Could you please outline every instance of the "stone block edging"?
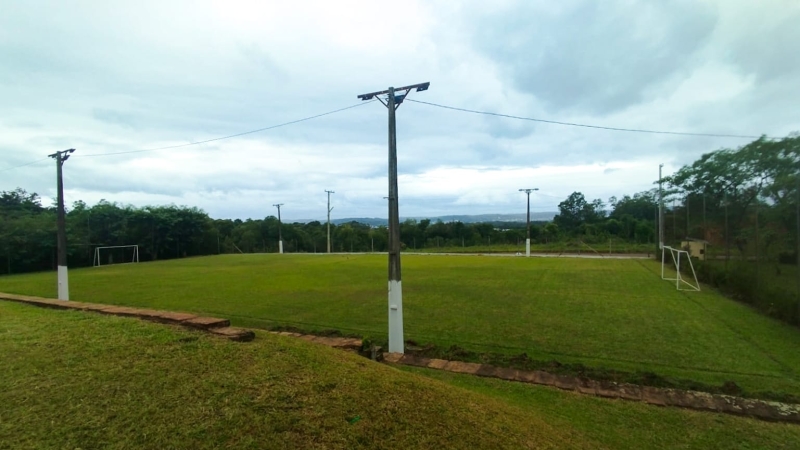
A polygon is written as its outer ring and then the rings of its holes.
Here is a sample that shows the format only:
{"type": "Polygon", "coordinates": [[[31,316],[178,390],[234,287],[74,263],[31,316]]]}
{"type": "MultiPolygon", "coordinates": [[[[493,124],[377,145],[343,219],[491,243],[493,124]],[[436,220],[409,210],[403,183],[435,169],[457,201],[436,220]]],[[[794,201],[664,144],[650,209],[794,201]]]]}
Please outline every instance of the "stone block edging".
{"type": "Polygon", "coordinates": [[[145,320],[168,324],[179,325],[205,331],[216,336],[223,337],[233,341],[244,342],[252,341],[255,337],[254,332],[246,329],[230,327],[230,323],[228,319],[209,317],[203,317],[189,313],[167,311],[119,306],[60,300],[14,294],[0,293],[0,300],[5,300],[52,308],[96,312],[102,314],[129,317],[134,317],[145,320]]]}
{"type": "Polygon", "coordinates": [[[800,405],[768,401],[694,391],[661,388],[606,381],[600,381],[566,375],[553,374],[542,371],[528,371],[498,367],[482,364],[418,357],[410,354],[384,353],[383,360],[389,363],[408,365],[519,382],[549,386],[580,393],[602,397],[644,402],[652,405],[681,407],[690,409],[723,413],[756,418],[769,421],[800,424],[800,405]]]}

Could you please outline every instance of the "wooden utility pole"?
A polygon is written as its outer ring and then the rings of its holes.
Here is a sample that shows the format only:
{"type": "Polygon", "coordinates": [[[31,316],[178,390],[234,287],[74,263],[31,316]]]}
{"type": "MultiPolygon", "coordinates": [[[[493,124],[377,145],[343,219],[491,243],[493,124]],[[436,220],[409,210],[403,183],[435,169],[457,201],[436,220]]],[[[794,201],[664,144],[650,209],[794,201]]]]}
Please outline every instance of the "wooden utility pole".
{"type": "Polygon", "coordinates": [[[685,205],[686,225],[685,236],[683,236],[687,238],[690,237],[690,221],[689,200],[689,195],[687,194],[685,198],[685,205]]]}
{"type": "Polygon", "coordinates": [[[759,226],[759,214],[758,195],[757,191],[755,198],[755,250],[756,272],[756,288],[758,292],[760,285],[760,259],[759,226]]]}
{"type": "Polygon", "coordinates": [[[396,89],[390,86],[387,90],[358,95],[361,100],[369,100],[376,98],[388,108],[388,148],[389,192],[388,201],[389,205],[388,218],[388,248],[389,261],[388,272],[389,322],[389,352],[396,353],[404,353],[404,345],[400,248],[399,206],[398,199],[396,135],[396,110],[413,88],[418,92],[427,90],[431,83],[427,82],[403,87],[396,89]],[[396,95],[396,91],[406,91],[402,94],[396,95]],[[382,95],[386,95],[386,102],[381,97],[382,95]]]}
{"type": "Polygon", "coordinates": [[[67,247],[63,185],[62,167],[64,163],[75,150],[75,149],[62,150],[48,156],[55,159],[57,166],[57,277],[58,299],[63,300],[69,300],[68,270],[67,265],[67,247]]]}
{"type": "Polygon", "coordinates": [[[726,260],[726,266],[725,264],[726,271],[728,268],[728,262],[730,258],[730,243],[729,239],[728,218],[728,207],[727,190],[724,193],[724,209],[725,219],[724,223],[725,229],[726,260]]]}
{"type": "Polygon", "coordinates": [[[327,206],[327,253],[331,253],[331,247],[330,226],[330,214],[333,208],[330,205],[330,195],[336,192],[329,190],[324,190],[327,194],[328,201],[327,206]]]}
{"type": "Polygon", "coordinates": [[[662,249],[664,241],[664,231],[663,227],[664,219],[663,214],[664,204],[663,200],[662,177],[662,172],[663,164],[659,164],[659,193],[658,216],[658,250],[662,249]]]}
{"type": "Polygon", "coordinates": [[[703,193],[703,238],[704,240],[708,240],[707,232],[706,211],[706,200],[705,193],[703,193]]]}
{"type": "Polygon", "coordinates": [[[797,249],[796,260],[797,286],[797,310],[798,308],[797,317],[800,322],[800,176],[797,176],[796,195],[796,245],[797,249]]]}
{"type": "Polygon", "coordinates": [[[283,244],[281,230],[281,216],[280,209],[283,204],[273,204],[273,206],[277,207],[278,213],[278,221],[279,243],[279,253],[283,255],[283,244]]]}

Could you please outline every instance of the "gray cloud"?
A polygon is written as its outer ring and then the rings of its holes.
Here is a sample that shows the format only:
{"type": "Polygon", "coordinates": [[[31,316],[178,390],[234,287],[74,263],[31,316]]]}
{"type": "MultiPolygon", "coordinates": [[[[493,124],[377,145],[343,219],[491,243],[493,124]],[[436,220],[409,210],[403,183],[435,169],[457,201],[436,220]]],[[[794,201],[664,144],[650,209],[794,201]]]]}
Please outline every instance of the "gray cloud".
{"type": "Polygon", "coordinates": [[[477,30],[474,37],[476,47],[501,66],[519,91],[531,93],[544,102],[550,112],[577,109],[601,114],[618,110],[642,101],[646,89],[679,72],[687,70],[695,54],[707,41],[715,26],[715,15],[707,5],[688,1],[654,2],[603,2],[581,1],[568,3],[564,8],[545,9],[536,4],[516,8],[514,12],[502,11],[475,23],[477,30]]]}
{"type": "MultiPolygon", "coordinates": [[[[369,1],[347,11],[327,1],[302,10],[287,3],[143,2],[139,4],[68,6],[58,2],[20,2],[4,5],[0,31],[0,169],[40,159],[60,148],[79,148],[66,167],[67,201],[105,199],[132,204],[194,204],[220,217],[264,217],[274,202],[285,202],[287,218],[324,218],[324,189],[334,189],[337,216],[386,216],[386,107],[376,103],[289,126],[226,140],[168,150],[99,157],[85,156],[184,144],[279,124],[358,103],[355,95],[395,85],[431,80],[431,89],[409,98],[514,115],[602,125],[698,132],[783,134],[799,129],[793,95],[800,78],[794,47],[798,7],[771,0],[759,5],[722,1],[697,3],[593,2],[479,2],[464,5],[405,2],[406,20],[388,23],[372,20],[390,7],[369,1]]],[[[569,127],[470,114],[407,102],[397,112],[401,216],[518,211],[520,202],[518,187],[540,187],[535,208],[551,208],[576,189],[593,199],[619,196],[650,188],[662,161],[670,171],[713,149],[744,144],[746,140],[647,135],[569,127]]],[[[20,186],[50,198],[54,191],[54,166],[50,160],[0,173],[0,191],[20,186]]]]}

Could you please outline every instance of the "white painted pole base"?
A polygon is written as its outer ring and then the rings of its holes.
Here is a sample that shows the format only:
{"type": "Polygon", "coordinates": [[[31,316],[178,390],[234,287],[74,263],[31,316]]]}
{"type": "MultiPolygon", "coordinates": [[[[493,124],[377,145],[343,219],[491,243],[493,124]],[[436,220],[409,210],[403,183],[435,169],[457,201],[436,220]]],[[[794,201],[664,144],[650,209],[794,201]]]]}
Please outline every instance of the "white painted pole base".
{"type": "Polygon", "coordinates": [[[530,239],[526,239],[526,257],[530,257],[530,239]]]}
{"type": "Polygon", "coordinates": [[[389,283],[389,353],[404,353],[403,315],[402,302],[402,290],[401,281],[390,280],[389,283]]]}
{"type": "Polygon", "coordinates": [[[68,273],[68,266],[58,266],[57,270],[58,288],[58,299],[68,301],[69,299],[68,273]]]}
{"type": "Polygon", "coordinates": [[[283,241],[281,241],[283,240],[279,241],[279,253],[282,254],[284,253],[283,248],[283,241]]]}

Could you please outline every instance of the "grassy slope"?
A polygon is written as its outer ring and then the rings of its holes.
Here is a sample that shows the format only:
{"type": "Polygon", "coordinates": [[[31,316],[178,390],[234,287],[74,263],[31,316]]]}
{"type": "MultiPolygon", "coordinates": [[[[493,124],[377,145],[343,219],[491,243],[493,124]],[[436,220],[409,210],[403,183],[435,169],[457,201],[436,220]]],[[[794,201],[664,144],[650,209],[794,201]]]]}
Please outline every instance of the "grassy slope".
{"type": "Polygon", "coordinates": [[[594,448],[597,444],[568,427],[556,429],[541,414],[511,406],[485,396],[460,390],[378,364],[357,356],[295,339],[262,334],[250,344],[237,344],[194,332],[129,319],[101,316],[89,313],[45,310],[0,301],[0,406],[0,448],[301,448],[546,448],[561,447],[594,448]],[[357,416],[361,419],[352,424],[347,420],[357,416]]]}
{"type": "Polygon", "coordinates": [[[741,418],[597,399],[551,389],[424,370],[409,370],[423,375],[402,372],[349,354],[294,339],[259,333],[256,341],[246,344],[232,343],[195,332],[135,320],[77,312],[47,310],[0,301],[0,401],[0,448],[302,448],[519,448],[542,447],[575,448],[798,448],[800,427],[741,418]],[[362,419],[352,424],[347,421],[357,415],[362,419]]]}
{"type": "MultiPolygon", "coordinates": [[[[525,352],[532,358],[584,363],[588,365],[630,371],[638,370],[714,384],[732,380],[749,391],[772,391],[800,395],[800,334],[797,330],[760,315],[707,289],[699,293],[682,293],[657,277],[658,265],[652,261],[594,260],[547,258],[459,257],[408,255],[403,258],[406,338],[443,345],[455,344],[480,351],[525,352]]],[[[74,300],[185,310],[223,315],[245,325],[289,324],[311,329],[334,328],[369,336],[384,336],[386,328],[385,255],[341,255],[232,255],[224,256],[71,271],[70,284],[74,300]]],[[[0,291],[52,296],[55,292],[54,273],[0,277],[0,291]]]]}
{"type": "Polygon", "coordinates": [[[771,424],[766,429],[764,423],[720,414],[712,414],[675,408],[660,408],[640,403],[591,397],[551,388],[412,367],[397,366],[402,370],[423,375],[462,388],[498,399],[523,409],[544,414],[550,423],[559,427],[569,427],[609,448],[650,448],[755,449],[795,449],[800,447],[800,426],[788,424],[771,424]]]}

